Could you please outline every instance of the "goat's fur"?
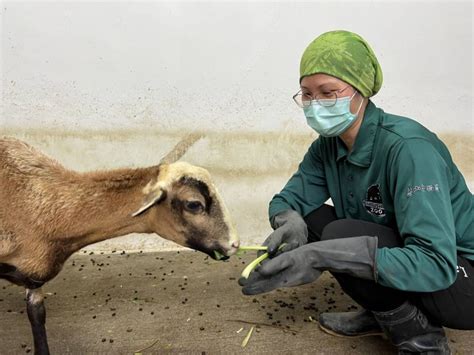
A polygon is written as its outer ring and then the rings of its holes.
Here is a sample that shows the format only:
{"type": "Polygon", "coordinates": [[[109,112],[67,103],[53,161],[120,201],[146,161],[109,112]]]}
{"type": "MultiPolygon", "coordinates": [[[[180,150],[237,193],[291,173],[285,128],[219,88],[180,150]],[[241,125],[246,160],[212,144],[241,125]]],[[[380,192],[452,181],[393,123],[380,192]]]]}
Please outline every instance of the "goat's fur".
{"type": "Polygon", "coordinates": [[[13,138],[0,138],[0,277],[26,288],[27,313],[31,325],[35,347],[35,354],[48,355],[49,350],[45,325],[46,315],[41,289],[42,285],[58,274],[67,258],[82,247],[106,239],[134,232],[156,233],[179,244],[197,249],[214,256],[214,250],[226,255],[234,254],[238,247],[238,239],[225,207],[206,170],[181,162],[144,168],[84,173],[72,171],[23,142],[13,138]]]}
{"type": "Polygon", "coordinates": [[[159,221],[151,220],[150,213],[141,213],[163,198],[162,193],[170,195],[170,189],[186,177],[202,182],[218,208],[214,213],[219,221],[215,223],[215,230],[220,229],[226,233],[226,238],[220,236],[220,243],[235,243],[237,238],[225,208],[206,170],[183,163],[177,163],[144,168],[82,173],[69,170],[53,159],[46,156],[26,143],[13,138],[1,138],[0,143],[0,235],[0,262],[15,266],[19,271],[33,279],[45,281],[49,280],[59,272],[64,262],[72,253],[89,244],[113,237],[134,232],[148,233],[155,232],[182,245],[193,246],[186,240],[184,227],[177,226],[179,219],[169,206],[159,206],[159,221]]]}

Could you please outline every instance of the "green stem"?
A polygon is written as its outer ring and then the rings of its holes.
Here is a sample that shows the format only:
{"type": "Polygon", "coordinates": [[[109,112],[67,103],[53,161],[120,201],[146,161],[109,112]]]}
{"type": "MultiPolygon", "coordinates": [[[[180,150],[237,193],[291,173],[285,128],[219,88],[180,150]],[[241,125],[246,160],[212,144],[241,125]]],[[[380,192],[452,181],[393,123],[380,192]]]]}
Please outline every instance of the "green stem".
{"type": "MultiPolygon", "coordinates": [[[[247,279],[252,271],[264,260],[268,258],[269,254],[268,253],[264,253],[259,257],[252,261],[243,271],[241,275],[242,278],[243,276],[246,280],[247,279]]],[[[240,247],[239,250],[243,248],[250,248],[246,250],[267,250],[267,246],[250,246],[246,247],[240,247]]],[[[278,250],[281,250],[286,244],[287,243],[283,243],[279,246],[278,250]]]]}
{"type": "Polygon", "coordinates": [[[257,246],[253,245],[255,246],[243,246],[239,247],[238,252],[241,251],[266,251],[267,249],[267,247],[266,246],[256,245],[257,246]]]}
{"type": "Polygon", "coordinates": [[[256,326],[252,326],[250,330],[244,339],[241,345],[242,347],[246,347],[247,344],[252,334],[255,327],[256,326]]]}
{"type": "Polygon", "coordinates": [[[241,275],[243,277],[247,279],[252,271],[264,260],[267,258],[268,258],[269,254],[268,253],[264,253],[259,257],[252,261],[243,271],[241,275]]]}

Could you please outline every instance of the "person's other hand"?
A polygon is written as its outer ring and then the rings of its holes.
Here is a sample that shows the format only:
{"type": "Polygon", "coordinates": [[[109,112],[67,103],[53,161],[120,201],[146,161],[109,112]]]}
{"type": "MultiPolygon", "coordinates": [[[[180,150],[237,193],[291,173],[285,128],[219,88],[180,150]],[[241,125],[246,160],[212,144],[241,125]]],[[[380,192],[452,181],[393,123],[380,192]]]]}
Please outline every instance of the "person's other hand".
{"type": "MultiPolygon", "coordinates": [[[[290,209],[282,212],[273,217],[271,224],[274,230],[261,245],[267,246],[267,251],[270,257],[272,257],[278,254],[292,250],[306,244],[308,239],[308,232],[306,223],[298,212],[290,209]],[[279,249],[280,245],[286,243],[283,247],[279,249]]],[[[262,252],[259,253],[261,256],[262,252]]]]}
{"type": "Polygon", "coordinates": [[[315,281],[323,272],[311,266],[312,258],[307,257],[307,251],[305,246],[293,250],[282,254],[268,260],[251,273],[248,279],[242,278],[239,279],[239,285],[243,286],[242,293],[246,295],[253,295],[268,292],[281,287],[291,287],[306,284],[315,281]]]}

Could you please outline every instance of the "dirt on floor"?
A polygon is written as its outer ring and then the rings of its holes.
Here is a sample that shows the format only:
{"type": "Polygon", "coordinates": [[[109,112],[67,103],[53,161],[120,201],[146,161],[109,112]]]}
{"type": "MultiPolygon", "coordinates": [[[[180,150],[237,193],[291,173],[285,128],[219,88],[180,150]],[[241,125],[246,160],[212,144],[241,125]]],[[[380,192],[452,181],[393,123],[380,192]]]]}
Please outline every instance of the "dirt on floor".
{"type": "MultiPolygon", "coordinates": [[[[73,255],[57,278],[42,287],[46,294],[47,322],[50,349],[52,354],[132,354],[139,352],[146,354],[386,354],[396,354],[395,349],[382,337],[369,337],[350,339],[330,336],[319,329],[317,319],[320,312],[356,310],[356,306],[341,290],[335,280],[327,272],[315,283],[301,287],[277,290],[268,294],[256,296],[243,296],[236,281],[245,265],[256,256],[252,253],[222,262],[215,261],[200,253],[188,251],[131,254],[118,252],[107,255],[89,253],[73,255]],[[246,346],[241,344],[253,326],[254,328],[246,346]]],[[[0,354],[13,354],[32,353],[32,336],[25,308],[23,289],[0,279],[0,354]]],[[[474,350],[473,332],[448,330],[447,334],[454,354],[472,354],[474,350]]]]}

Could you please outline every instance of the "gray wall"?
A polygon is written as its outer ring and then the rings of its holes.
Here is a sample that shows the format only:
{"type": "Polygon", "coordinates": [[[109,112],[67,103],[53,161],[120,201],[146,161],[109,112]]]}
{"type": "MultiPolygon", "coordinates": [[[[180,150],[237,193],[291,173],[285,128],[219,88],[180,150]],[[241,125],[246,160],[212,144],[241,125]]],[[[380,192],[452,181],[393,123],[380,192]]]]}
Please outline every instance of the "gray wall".
{"type": "MultiPolygon", "coordinates": [[[[41,148],[71,168],[81,170],[155,164],[189,133],[197,133],[182,159],[208,168],[216,179],[245,243],[260,243],[269,231],[266,213],[268,200],[283,186],[315,136],[306,125],[303,114],[292,102],[291,97],[298,89],[299,58],[307,44],[320,33],[334,29],[347,29],[357,32],[367,39],[377,54],[384,72],[384,85],[373,101],[387,111],[414,118],[439,134],[450,147],[456,160],[469,182],[473,181],[474,149],[472,142],[474,127],[472,105],[473,57],[472,2],[355,1],[291,2],[199,2],[195,1],[127,2],[23,2],[3,1],[1,5],[1,58],[2,92],[0,126],[3,133],[18,136],[41,148]]],[[[156,237],[134,235],[95,245],[96,250],[126,249],[130,250],[171,248],[175,246],[156,237]]]]}

